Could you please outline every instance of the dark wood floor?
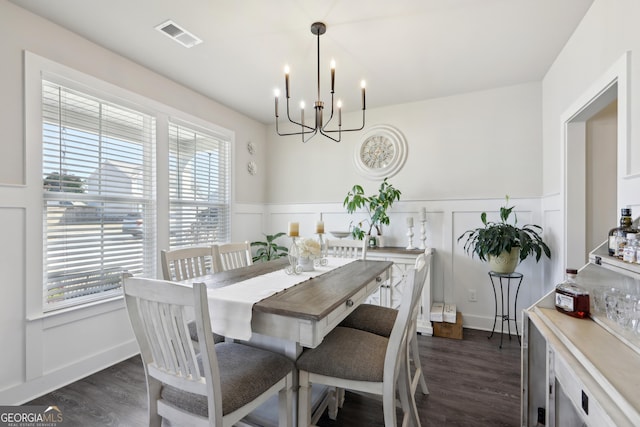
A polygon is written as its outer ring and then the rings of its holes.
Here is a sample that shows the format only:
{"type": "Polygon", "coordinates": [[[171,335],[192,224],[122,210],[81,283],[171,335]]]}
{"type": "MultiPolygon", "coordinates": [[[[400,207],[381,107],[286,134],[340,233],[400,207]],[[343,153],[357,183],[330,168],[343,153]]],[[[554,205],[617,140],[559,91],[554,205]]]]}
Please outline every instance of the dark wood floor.
{"type": "MultiPolygon", "coordinates": [[[[496,334],[489,341],[487,332],[465,329],[463,340],[419,336],[420,353],[430,393],[427,397],[417,393],[416,399],[422,426],[439,427],[484,427],[518,427],[520,418],[520,348],[516,337],[509,341],[505,336],[503,348],[499,349],[500,335],[496,334]]],[[[142,426],[146,424],[146,391],[144,383],[144,375],[139,357],[135,357],[30,402],[35,405],[58,405],[64,413],[66,427],[142,426]]],[[[344,406],[334,422],[325,415],[318,424],[322,427],[383,427],[381,402],[347,392],[344,406]]]]}

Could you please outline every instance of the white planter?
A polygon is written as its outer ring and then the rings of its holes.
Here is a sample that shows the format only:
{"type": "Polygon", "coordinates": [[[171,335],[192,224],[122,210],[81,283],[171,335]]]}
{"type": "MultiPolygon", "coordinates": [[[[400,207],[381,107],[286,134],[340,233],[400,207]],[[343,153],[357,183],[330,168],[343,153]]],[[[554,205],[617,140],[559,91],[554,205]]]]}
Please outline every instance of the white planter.
{"type": "Polygon", "coordinates": [[[301,268],[302,266],[302,271],[314,271],[314,261],[312,258],[306,257],[299,257],[298,260],[298,264],[301,268]]]}
{"type": "Polygon", "coordinates": [[[514,247],[509,253],[505,251],[498,256],[489,255],[488,262],[490,270],[496,273],[507,274],[513,273],[519,262],[520,247],[514,247]]]}

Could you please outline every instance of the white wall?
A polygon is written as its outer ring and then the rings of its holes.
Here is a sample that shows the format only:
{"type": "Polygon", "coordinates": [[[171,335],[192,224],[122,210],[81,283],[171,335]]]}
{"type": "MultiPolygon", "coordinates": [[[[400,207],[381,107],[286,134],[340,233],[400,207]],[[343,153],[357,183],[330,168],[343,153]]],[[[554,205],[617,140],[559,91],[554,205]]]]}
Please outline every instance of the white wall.
{"type": "MultiPolygon", "coordinates": [[[[533,223],[545,225],[540,198],[542,181],[541,85],[537,82],[369,110],[366,125],[387,124],[397,127],[407,139],[409,155],[404,168],[389,181],[402,191],[402,200],[391,209],[391,225],[384,230],[386,246],[407,246],[405,218],[412,215],[416,223],[414,245],[419,237],[418,216],[422,206],[428,211],[427,246],[435,248],[432,294],[435,300],[456,303],[463,316],[465,327],[491,329],[494,318],[494,297],[485,264],[466,255],[456,240],[464,231],[481,225],[480,214],[484,211],[495,216],[508,193],[517,209],[519,224],[533,223]],[[469,290],[476,290],[478,302],[469,302],[469,290]]],[[[346,230],[352,220],[362,220],[362,214],[348,215],[341,204],[348,191],[355,183],[364,185],[367,195],[375,192],[381,181],[370,181],[357,174],[353,161],[354,151],[362,133],[344,135],[340,144],[319,138],[303,144],[295,137],[279,137],[272,126],[267,137],[269,146],[268,205],[265,221],[270,232],[285,231],[288,221],[300,221],[301,233],[309,235],[314,231],[314,222],[322,211],[326,230],[346,230]]],[[[546,287],[542,279],[546,262],[527,261],[517,269],[525,275],[518,301],[518,308],[527,307],[541,296],[546,287]]],[[[359,122],[357,114],[345,118],[344,124],[359,122]]]]}
{"type": "MultiPolygon", "coordinates": [[[[628,206],[633,208],[634,217],[640,215],[640,148],[638,142],[638,131],[640,124],[640,110],[632,107],[640,102],[640,87],[636,83],[640,76],[640,59],[637,54],[640,50],[640,31],[637,24],[640,18],[640,2],[627,0],[596,0],[548,72],[542,83],[543,153],[543,181],[544,205],[558,209],[560,219],[546,229],[553,232],[559,250],[564,251],[565,231],[562,221],[564,214],[563,201],[559,199],[563,193],[563,179],[564,125],[561,121],[576,104],[594,90],[594,86],[618,64],[627,52],[631,52],[628,70],[630,84],[621,95],[628,97],[629,117],[618,111],[620,120],[628,121],[629,137],[619,135],[618,149],[617,206],[610,216],[618,219],[620,207],[628,206]]],[[[554,262],[549,271],[548,281],[560,280],[566,266],[554,262]]]]}
{"type": "MultiPolygon", "coordinates": [[[[24,127],[24,54],[25,50],[115,85],[234,132],[237,146],[234,151],[233,238],[251,240],[260,236],[262,212],[265,199],[265,167],[254,177],[246,172],[246,163],[251,157],[262,163],[266,152],[266,130],[265,126],[73,34],[4,0],[0,5],[0,25],[7,36],[0,43],[2,62],[0,69],[0,126],[3,130],[3,139],[0,145],[0,234],[3,243],[0,247],[0,260],[2,297],[0,301],[0,346],[2,350],[0,369],[0,404],[20,403],[113,364],[136,353],[137,349],[121,299],[83,309],[43,316],[27,316],[27,306],[37,306],[42,293],[41,282],[27,265],[42,252],[42,241],[28,237],[41,226],[41,203],[28,197],[35,187],[41,188],[41,180],[27,178],[24,127]],[[256,153],[251,156],[245,148],[250,139],[257,147],[256,153]]],[[[168,236],[159,236],[159,240],[168,242],[168,236]]]]}
{"type": "MultiPolygon", "coordinates": [[[[393,125],[403,133],[408,143],[408,159],[403,169],[389,180],[403,192],[402,200],[429,200],[502,198],[507,194],[519,197],[535,197],[541,195],[541,88],[539,83],[530,83],[418,102],[367,110],[367,127],[379,124],[393,125]]],[[[267,197],[270,203],[341,202],[353,184],[363,184],[367,193],[375,190],[379,183],[367,180],[358,175],[353,164],[354,150],[363,133],[344,133],[342,142],[336,143],[318,136],[303,145],[297,137],[279,137],[272,126],[267,136],[269,146],[268,165],[283,165],[270,168],[267,178],[269,183],[267,197]]],[[[359,114],[346,116],[342,124],[358,123],[359,114]]]]}

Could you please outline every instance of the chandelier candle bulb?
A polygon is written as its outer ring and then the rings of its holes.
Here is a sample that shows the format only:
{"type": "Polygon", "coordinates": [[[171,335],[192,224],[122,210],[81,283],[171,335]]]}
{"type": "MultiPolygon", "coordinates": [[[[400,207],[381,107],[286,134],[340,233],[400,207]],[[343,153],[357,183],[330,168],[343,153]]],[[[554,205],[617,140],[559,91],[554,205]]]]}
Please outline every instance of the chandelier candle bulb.
{"type": "Polygon", "coordinates": [[[338,113],[338,126],[341,126],[342,122],[342,112],[341,114],[342,108],[342,101],[340,100],[339,99],[337,103],[338,113]]]}
{"type": "Polygon", "coordinates": [[[293,237],[298,237],[299,235],[299,223],[297,222],[289,222],[288,225],[288,236],[293,237]]]}
{"type": "Polygon", "coordinates": [[[334,93],[335,81],[335,69],[336,65],[335,60],[332,59],[330,64],[331,72],[331,93],[334,93]]]}
{"type": "Polygon", "coordinates": [[[361,81],[362,97],[362,109],[365,110],[366,108],[365,96],[366,84],[364,80],[361,81]]]}
{"type": "Polygon", "coordinates": [[[316,224],[316,234],[324,234],[324,222],[322,221],[317,221],[316,224]]]}
{"type": "Polygon", "coordinates": [[[290,69],[288,65],[286,65],[284,70],[285,74],[285,88],[286,98],[288,99],[290,98],[289,85],[289,75],[290,69]]]}

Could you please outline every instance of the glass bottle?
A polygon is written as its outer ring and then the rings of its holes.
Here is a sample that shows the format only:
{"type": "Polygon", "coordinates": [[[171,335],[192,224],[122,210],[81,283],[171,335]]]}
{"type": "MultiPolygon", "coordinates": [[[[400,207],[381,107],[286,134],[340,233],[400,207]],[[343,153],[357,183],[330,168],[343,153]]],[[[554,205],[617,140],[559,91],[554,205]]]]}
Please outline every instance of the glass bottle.
{"type": "Polygon", "coordinates": [[[622,259],[624,246],[626,242],[626,233],[636,233],[639,231],[632,227],[631,208],[622,208],[621,213],[620,226],[610,229],[608,237],[608,252],[610,256],[616,256],[622,259]]]}
{"type": "Polygon", "coordinates": [[[590,301],[588,291],[580,287],[576,279],[578,272],[576,269],[566,269],[567,276],[565,281],[556,286],[555,295],[555,306],[558,311],[574,317],[585,318],[589,316],[590,310],[590,301]]]}
{"type": "Polygon", "coordinates": [[[638,246],[638,233],[627,233],[626,238],[626,244],[623,251],[623,261],[630,263],[636,263],[636,254],[638,246]]]}

